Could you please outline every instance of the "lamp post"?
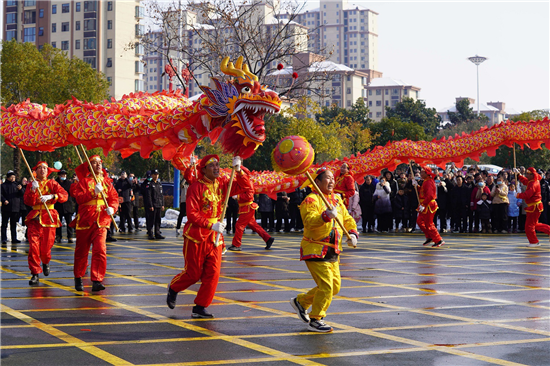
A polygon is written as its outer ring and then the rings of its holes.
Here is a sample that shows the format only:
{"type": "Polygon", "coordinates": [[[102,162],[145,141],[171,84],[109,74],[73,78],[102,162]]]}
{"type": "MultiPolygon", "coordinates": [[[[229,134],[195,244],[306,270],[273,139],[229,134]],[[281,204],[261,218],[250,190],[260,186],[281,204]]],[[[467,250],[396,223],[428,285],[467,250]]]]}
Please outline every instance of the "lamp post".
{"type": "Polygon", "coordinates": [[[480,102],[479,97],[479,65],[488,59],[488,58],[481,56],[475,55],[477,56],[470,57],[467,59],[476,65],[477,75],[477,111],[478,117],[480,113],[479,106],[480,102]]]}

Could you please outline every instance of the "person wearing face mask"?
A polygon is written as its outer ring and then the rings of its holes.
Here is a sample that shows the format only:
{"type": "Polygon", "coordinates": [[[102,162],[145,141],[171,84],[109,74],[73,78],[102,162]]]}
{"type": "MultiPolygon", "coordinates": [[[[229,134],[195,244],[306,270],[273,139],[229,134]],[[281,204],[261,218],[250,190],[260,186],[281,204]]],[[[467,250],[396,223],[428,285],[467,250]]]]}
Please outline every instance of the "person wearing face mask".
{"type": "MultiPolygon", "coordinates": [[[[480,218],[477,209],[477,202],[481,200],[481,193],[485,193],[490,197],[490,190],[486,187],[485,183],[481,179],[481,175],[476,181],[475,185],[472,191],[470,199],[470,208],[474,213],[474,227],[473,232],[475,233],[479,232],[480,222],[480,218]]],[[[476,178],[478,177],[476,173],[476,178]]]]}
{"type": "MultiPolygon", "coordinates": [[[[59,213],[60,220],[64,219],[66,223],[67,231],[67,235],[68,243],[73,243],[74,232],[74,228],[69,225],[71,223],[74,212],[74,198],[69,196],[66,202],[56,202],[54,206],[55,210],[59,213]]],[[[72,183],[73,182],[67,179],[67,171],[62,169],[58,172],[58,176],[55,181],[67,192],[70,192],[70,190],[72,183]]],[[[62,225],[56,229],[56,242],[60,243],[62,239],[62,225]]]]}
{"type": "Polygon", "coordinates": [[[492,203],[492,227],[494,233],[508,233],[508,207],[509,203],[508,196],[508,188],[502,176],[499,176],[494,186],[491,191],[492,203]]]}

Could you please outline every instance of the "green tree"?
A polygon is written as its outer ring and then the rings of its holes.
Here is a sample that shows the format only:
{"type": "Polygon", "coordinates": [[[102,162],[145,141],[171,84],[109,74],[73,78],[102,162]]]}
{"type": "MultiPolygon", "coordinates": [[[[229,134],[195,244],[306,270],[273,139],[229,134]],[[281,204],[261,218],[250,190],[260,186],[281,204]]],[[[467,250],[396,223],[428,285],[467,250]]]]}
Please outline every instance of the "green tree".
{"type": "Polygon", "coordinates": [[[413,122],[403,122],[397,117],[390,117],[392,118],[385,117],[380,122],[370,125],[371,134],[374,136],[374,145],[379,146],[383,146],[390,141],[399,141],[404,139],[408,139],[413,141],[424,140],[428,138],[423,127],[413,122]]]}
{"type": "Polygon", "coordinates": [[[470,105],[469,99],[462,99],[456,103],[456,112],[448,112],[449,118],[451,123],[448,127],[454,126],[464,123],[470,123],[478,121],[486,125],[489,120],[488,117],[483,114],[477,115],[477,113],[473,111],[473,109],[470,105]]]}
{"type": "Polygon", "coordinates": [[[345,125],[349,125],[353,122],[358,122],[365,127],[370,123],[375,122],[368,117],[369,113],[369,110],[364,101],[363,98],[358,98],[354,105],[349,109],[341,108],[334,104],[329,107],[322,107],[319,113],[315,113],[315,119],[319,122],[326,125],[330,125],[333,121],[337,121],[341,124],[345,125]]]}
{"type": "Polygon", "coordinates": [[[437,132],[442,119],[434,108],[427,108],[424,101],[405,97],[402,101],[397,103],[394,108],[386,107],[386,118],[399,118],[402,122],[409,123],[414,123],[421,126],[427,136],[434,136],[437,132]]]}
{"type": "MultiPolygon", "coordinates": [[[[54,108],[56,104],[63,104],[73,96],[79,99],[95,103],[99,103],[108,97],[109,84],[104,74],[99,73],[83,61],[75,57],[69,58],[66,53],[47,44],[39,51],[32,43],[20,43],[13,40],[2,42],[2,50],[0,71],[2,76],[2,80],[0,98],[2,105],[7,107],[30,98],[33,103],[45,104],[50,108],[54,108]]],[[[29,163],[44,159],[50,162],[57,160],[62,161],[65,166],[74,165],[79,160],[72,145],[58,150],[54,153],[26,152],[29,163]]],[[[2,139],[2,166],[7,167],[12,166],[19,177],[21,173],[19,155],[14,153],[12,148],[6,147],[2,139]]]]}

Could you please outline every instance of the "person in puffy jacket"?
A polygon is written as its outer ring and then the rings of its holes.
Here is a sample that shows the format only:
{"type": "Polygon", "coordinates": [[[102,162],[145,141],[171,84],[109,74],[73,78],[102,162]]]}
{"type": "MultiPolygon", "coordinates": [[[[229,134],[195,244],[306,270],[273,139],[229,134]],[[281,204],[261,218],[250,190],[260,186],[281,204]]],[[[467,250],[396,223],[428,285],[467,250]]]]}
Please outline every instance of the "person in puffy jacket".
{"type": "Polygon", "coordinates": [[[511,232],[516,233],[518,232],[518,219],[520,211],[522,200],[517,198],[517,192],[514,184],[511,184],[509,188],[508,195],[508,199],[509,203],[508,208],[508,232],[511,233],[511,232]]]}
{"type": "Polygon", "coordinates": [[[391,192],[390,184],[387,182],[385,177],[381,176],[375,190],[373,197],[375,203],[374,207],[374,211],[377,216],[378,224],[378,232],[389,232],[393,226],[392,221],[392,209],[391,202],[390,198],[391,192]]]}

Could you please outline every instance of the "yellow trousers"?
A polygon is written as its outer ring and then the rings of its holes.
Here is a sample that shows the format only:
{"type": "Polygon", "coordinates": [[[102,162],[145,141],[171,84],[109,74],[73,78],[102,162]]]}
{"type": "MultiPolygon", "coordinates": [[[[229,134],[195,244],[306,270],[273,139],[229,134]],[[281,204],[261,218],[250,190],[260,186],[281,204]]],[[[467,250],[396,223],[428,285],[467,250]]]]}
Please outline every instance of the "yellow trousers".
{"type": "Polygon", "coordinates": [[[304,309],[308,309],[311,305],[312,309],[308,316],[312,319],[317,319],[324,318],[329,307],[333,296],[339,293],[341,282],[339,266],[339,262],[306,261],[306,264],[317,286],[313,288],[307,293],[298,294],[297,299],[304,309]]]}

